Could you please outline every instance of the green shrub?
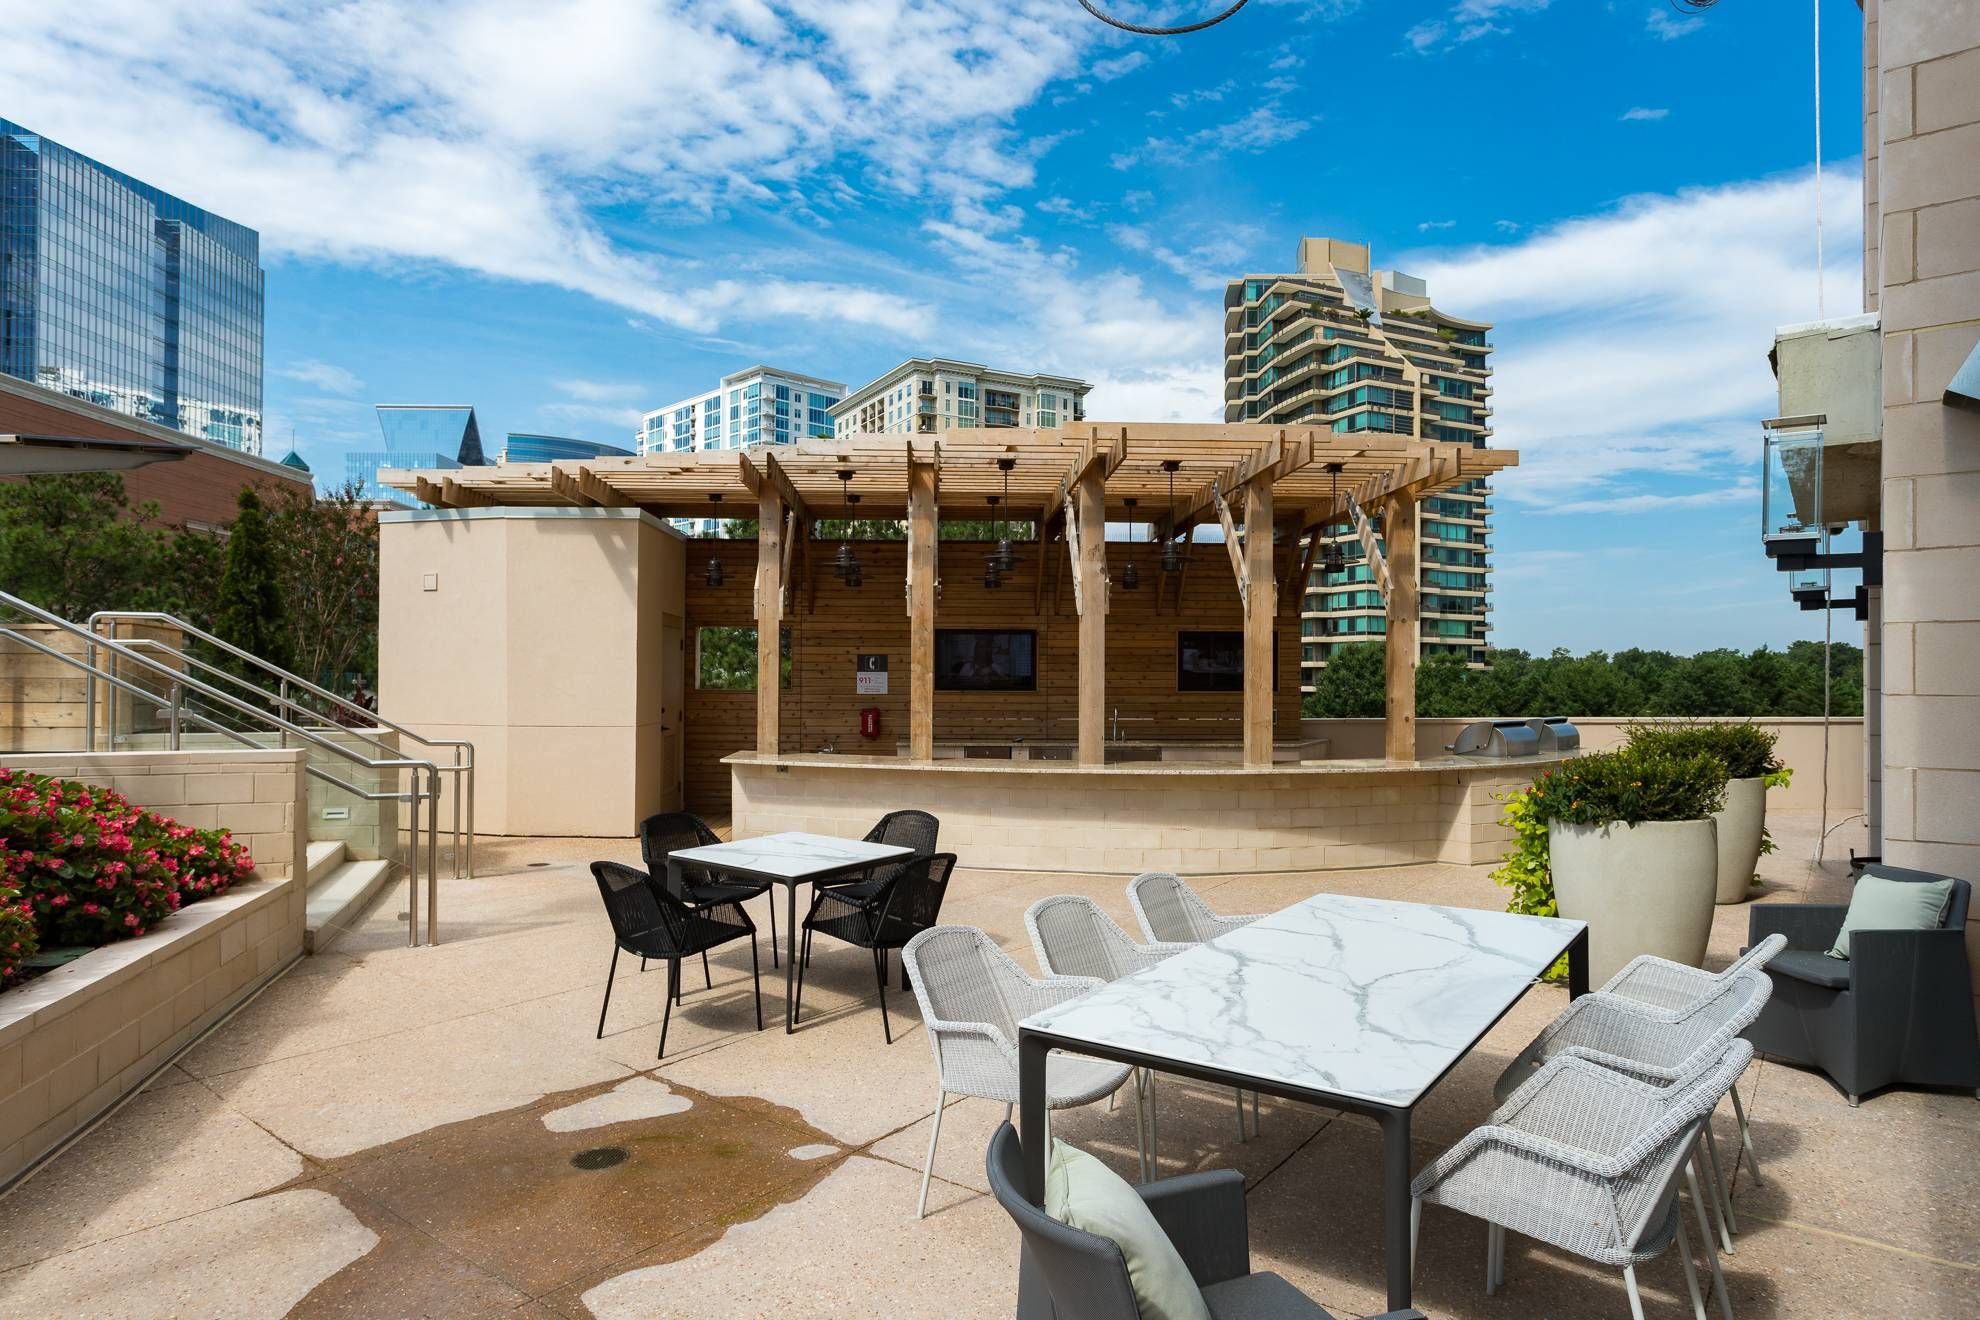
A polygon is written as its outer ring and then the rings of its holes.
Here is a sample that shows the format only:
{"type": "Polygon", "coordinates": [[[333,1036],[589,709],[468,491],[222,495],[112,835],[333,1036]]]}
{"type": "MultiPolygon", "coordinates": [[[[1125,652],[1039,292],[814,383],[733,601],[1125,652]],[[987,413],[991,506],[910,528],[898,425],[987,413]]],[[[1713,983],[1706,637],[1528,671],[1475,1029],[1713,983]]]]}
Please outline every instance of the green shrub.
{"type": "Polygon", "coordinates": [[[1749,722],[1712,722],[1685,724],[1631,724],[1627,730],[1627,746],[1674,756],[1711,755],[1723,762],[1729,779],[1759,778],[1775,774],[1785,768],[1775,753],[1777,735],[1749,722]]]}
{"type": "Polygon", "coordinates": [[[1703,819],[1723,808],[1728,777],[1724,761],[1708,753],[1679,754],[1627,744],[1612,751],[1576,757],[1540,773],[1531,790],[1531,806],[1545,821],[1594,826],[1703,819]]]}

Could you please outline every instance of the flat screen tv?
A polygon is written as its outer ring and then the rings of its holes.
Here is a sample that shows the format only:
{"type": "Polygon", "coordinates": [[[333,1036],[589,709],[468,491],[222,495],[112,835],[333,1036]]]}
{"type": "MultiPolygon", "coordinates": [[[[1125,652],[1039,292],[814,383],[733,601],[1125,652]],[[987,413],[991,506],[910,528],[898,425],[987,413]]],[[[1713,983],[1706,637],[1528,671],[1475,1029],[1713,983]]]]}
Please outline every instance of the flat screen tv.
{"type": "MultiPolygon", "coordinates": [[[[1180,631],[1178,635],[1178,691],[1243,691],[1244,641],[1242,631],[1180,631]]],[[[1274,690],[1277,686],[1278,638],[1274,636],[1274,690]]]]}
{"type": "Polygon", "coordinates": [[[937,629],[935,636],[935,689],[953,691],[1036,691],[1036,632],[1027,630],[977,630],[937,629]]]}

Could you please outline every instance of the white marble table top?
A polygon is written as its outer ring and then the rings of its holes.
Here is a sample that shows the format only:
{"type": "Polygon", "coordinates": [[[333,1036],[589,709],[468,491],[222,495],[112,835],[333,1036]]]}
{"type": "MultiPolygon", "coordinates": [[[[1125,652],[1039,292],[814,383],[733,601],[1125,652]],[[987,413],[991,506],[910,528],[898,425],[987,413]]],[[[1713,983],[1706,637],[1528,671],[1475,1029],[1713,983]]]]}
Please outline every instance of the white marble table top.
{"type": "Polygon", "coordinates": [[[1413,1106],[1563,951],[1584,926],[1577,921],[1321,894],[1028,1019],[1021,1025],[1067,1039],[1218,1070],[1224,1074],[1399,1107],[1413,1106]]]}
{"type": "Polygon", "coordinates": [[[912,856],[912,848],[799,832],[784,832],[740,841],[675,850],[669,859],[721,869],[737,870],[795,882],[807,877],[912,856]]]}

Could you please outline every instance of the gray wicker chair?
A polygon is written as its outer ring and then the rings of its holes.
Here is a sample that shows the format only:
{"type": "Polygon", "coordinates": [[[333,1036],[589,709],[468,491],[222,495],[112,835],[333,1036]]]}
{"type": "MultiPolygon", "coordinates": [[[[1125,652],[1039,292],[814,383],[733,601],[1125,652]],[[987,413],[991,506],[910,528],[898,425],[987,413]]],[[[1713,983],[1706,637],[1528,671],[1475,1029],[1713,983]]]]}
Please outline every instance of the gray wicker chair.
{"type": "Polygon", "coordinates": [[[1129,903],[1140,928],[1150,942],[1188,944],[1206,942],[1256,921],[1260,915],[1223,916],[1218,914],[1186,883],[1173,873],[1147,872],[1136,877],[1127,887],[1129,903]]]}
{"type": "MultiPolygon", "coordinates": [[[[1495,1097],[1503,1102],[1550,1059],[1569,1052],[1665,1087],[1686,1081],[1721,1057],[1726,1046],[1748,1028],[1761,1013],[1773,986],[1761,969],[1777,944],[1741,961],[1724,977],[1694,971],[1703,992],[1682,1009],[1666,1010],[1603,990],[1575,1001],[1512,1061],[1495,1084],[1495,1097]]],[[[1709,1181],[1719,1216],[1722,1243],[1730,1254],[1737,1226],[1712,1127],[1707,1123],[1705,1133],[1709,1181]]],[[[1640,984],[1652,974],[1647,966],[1633,974],[1640,984]]],[[[1744,1133],[1744,1111],[1735,1107],[1744,1133]]]]}
{"type": "Polygon", "coordinates": [[[1504,1231],[1509,1228],[1600,1263],[1621,1268],[1634,1320],[1644,1318],[1634,1270],[1676,1241],[1695,1317],[1702,1320],[1705,1307],[1684,1227],[1678,1193],[1680,1178],[1689,1186],[1723,1320],[1733,1320],[1698,1181],[1694,1155],[1706,1119],[1752,1059],[1751,1044],[1737,1039],[1717,1063],[1682,1085],[1658,1086],[1569,1053],[1556,1058],[1520,1088],[1486,1125],[1476,1129],[1424,1169],[1412,1183],[1412,1243],[1424,1202],[1447,1206],[1488,1222],[1487,1292],[1492,1294],[1504,1280],[1504,1231]]]}
{"type": "MultiPolygon", "coordinates": [[[[1089,978],[1051,976],[1034,981],[983,932],[967,926],[936,926],[911,938],[900,953],[936,1060],[938,1088],[916,1217],[923,1216],[946,1100],[954,1094],[1003,1102],[1007,1118],[1019,1098],[1018,1023],[1025,1018],[1090,991],[1100,983],[1089,978]]],[[[1047,1110],[1081,1106],[1111,1095],[1132,1075],[1129,1066],[1054,1054],[1047,1063],[1047,1110]]]]}
{"type": "MultiPolygon", "coordinates": [[[[1025,924],[1040,967],[1050,975],[1089,976],[1111,982],[1157,964],[1195,946],[1196,941],[1139,944],[1090,899],[1079,895],[1056,895],[1037,901],[1025,912],[1025,924]]],[[[1154,1177],[1159,1131],[1155,1115],[1152,1074],[1145,1074],[1143,1091],[1148,1107],[1148,1165],[1144,1177],[1154,1177]]],[[[1242,1091],[1235,1091],[1239,1142],[1247,1139],[1242,1091]]]]}
{"type": "MultiPolygon", "coordinates": [[[[1769,965],[1776,996],[1747,1033],[1757,1049],[1767,1056],[1820,1069],[1842,1090],[1853,1108],[1862,1095],[1896,1083],[1980,1088],[1980,1052],[1965,941],[1971,886],[1956,878],[1939,930],[1861,930],[1853,932],[1848,961],[1825,956],[1839,932],[1848,906],[1820,904],[1758,904],[1749,912],[1749,938],[1756,943],[1771,934],[1785,937],[1788,948],[1769,965]]],[[[1865,873],[1901,881],[1924,882],[1948,877],[1874,864],[1865,873]]]]}
{"type": "MultiPolygon", "coordinates": [[[[1189,1269],[1214,1320],[1333,1320],[1332,1316],[1279,1275],[1250,1272],[1244,1176],[1236,1170],[1217,1170],[1174,1177],[1141,1185],[1137,1190],[1189,1269]]],[[[1022,1149],[1015,1130],[1006,1122],[994,1133],[987,1151],[986,1170],[992,1193],[1018,1226],[1022,1238],[1016,1320],[1140,1320],[1124,1258],[1116,1242],[1059,1223],[1019,1191],[1023,1178],[1022,1149]]],[[[1423,1320],[1421,1312],[1393,1312],[1373,1320],[1423,1320]]]]}

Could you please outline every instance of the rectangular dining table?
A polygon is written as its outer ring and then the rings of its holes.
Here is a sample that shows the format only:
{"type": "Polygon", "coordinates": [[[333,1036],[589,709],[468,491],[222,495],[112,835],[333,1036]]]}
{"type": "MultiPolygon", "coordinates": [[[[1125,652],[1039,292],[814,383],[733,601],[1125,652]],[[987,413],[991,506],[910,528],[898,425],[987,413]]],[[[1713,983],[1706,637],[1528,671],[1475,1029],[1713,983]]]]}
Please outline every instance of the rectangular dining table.
{"type": "Polygon", "coordinates": [[[1587,927],[1577,921],[1322,893],[1025,1020],[1019,1026],[1021,1137],[1029,1198],[1043,1204],[1046,1060],[1054,1049],[1371,1116],[1383,1130],[1384,1248],[1389,1309],[1411,1306],[1409,1216],[1411,1165],[1410,1130],[1413,1108],[1565,951],[1571,996],[1586,992],[1587,927]]]}
{"type": "Polygon", "coordinates": [[[718,873],[786,886],[788,922],[786,960],[785,1028],[788,1035],[793,1029],[793,981],[799,945],[795,895],[798,884],[847,878],[880,864],[902,860],[913,855],[912,848],[801,832],[784,832],[732,842],[678,849],[667,856],[670,869],[686,863],[718,873]]]}

